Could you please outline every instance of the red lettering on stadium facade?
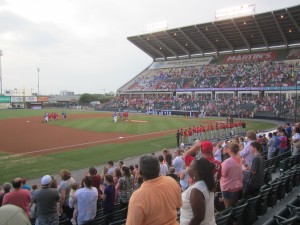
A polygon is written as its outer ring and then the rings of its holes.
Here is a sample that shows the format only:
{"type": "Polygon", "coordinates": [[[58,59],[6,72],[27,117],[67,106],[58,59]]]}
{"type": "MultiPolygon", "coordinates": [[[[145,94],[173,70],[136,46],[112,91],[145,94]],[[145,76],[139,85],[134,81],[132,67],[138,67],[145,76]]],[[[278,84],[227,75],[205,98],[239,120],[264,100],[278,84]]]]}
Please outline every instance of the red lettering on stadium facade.
{"type": "Polygon", "coordinates": [[[275,60],[277,57],[277,52],[275,51],[271,51],[273,52],[261,52],[244,54],[240,54],[230,55],[224,56],[223,61],[224,64],[232,63],[249,62],[266,61],[275,60]]]}

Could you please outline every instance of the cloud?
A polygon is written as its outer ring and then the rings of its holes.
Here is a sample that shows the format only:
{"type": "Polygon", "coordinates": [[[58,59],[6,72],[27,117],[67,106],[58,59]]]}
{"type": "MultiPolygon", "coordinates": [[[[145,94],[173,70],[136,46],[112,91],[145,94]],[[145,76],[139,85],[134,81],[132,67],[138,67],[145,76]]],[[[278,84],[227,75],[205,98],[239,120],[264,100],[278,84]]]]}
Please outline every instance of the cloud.
{"type": "Polygon", "coordinates": [[[9,3],[5,0],[0,0],[0,5],[7,5],[9,3]]]}

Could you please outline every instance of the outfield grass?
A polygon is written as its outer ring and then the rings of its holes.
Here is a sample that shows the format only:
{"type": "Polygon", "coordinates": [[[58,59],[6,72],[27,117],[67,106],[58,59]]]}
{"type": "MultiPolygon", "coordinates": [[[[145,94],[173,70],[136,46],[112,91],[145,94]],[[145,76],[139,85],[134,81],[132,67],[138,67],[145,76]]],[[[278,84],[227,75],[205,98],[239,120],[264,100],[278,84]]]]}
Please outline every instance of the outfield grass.
{"type": "MultiPolygon", "coordinates": [[[[175,133],[157,138],[120,144],[107,144],[61,152],[38,156],[6,157],[7,153],[2,153],[0,148],[0,184],[16,177],[26,177],[29,179],[39,177],[45,174],[55,174],[65,168],[71,170],[89,167],[93,165],[100,165],[105,163],[109,160],[117,160],[152,152],[158,151],[164,148],[174,148],[176,144],[175,133]]],[[[125,123],[125,122],[114,124],[111,117],[104,117],[84,119],[68,120],[61,120],[51,124],[55,126],[63,126],[78,129],[89,130],[99,132],[121,132],[133,134],[138,134],[149,133],[158,131],[169,130],[197,125],[202,121],[200,119],[179,117],[175,116],[156,116],[130,115],[130,119],[148,121],[148,123],[125,123]]],[[[31,116],[41,116],[47,110],[0,110],[0,119],[17,118],[31,116]]],[[[277,126],[272,123],[259,121],[250,121],[247,121],[247,129],[262,130],[274,128],[277,126]]],[[[68,114],[75,114],[98,113],[100,112],[71,111],[67,111],[68,114]]],[[[224,118],[205,118],[205,120],[224,120],[224,118]]],[[[52,110],[57,112],[58,110],[52,110]]]]}

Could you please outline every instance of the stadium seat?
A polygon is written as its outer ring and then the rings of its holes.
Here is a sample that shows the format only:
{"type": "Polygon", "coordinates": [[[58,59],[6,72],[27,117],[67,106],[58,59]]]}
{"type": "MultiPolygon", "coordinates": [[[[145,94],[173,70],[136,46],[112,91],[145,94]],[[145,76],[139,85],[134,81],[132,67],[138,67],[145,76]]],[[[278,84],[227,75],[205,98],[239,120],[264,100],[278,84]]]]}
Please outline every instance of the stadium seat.
{"type": "Polygon", "coordinates": [[[286,182],[286,186],[285,189],[286,193],[288,193],[292,192],[293,188],[294,188],[293,183],[293,179],[295,175],[296,171],[295,169],[291,169],[287,171],[283,174],[288,177],[286,182]]]}
{"type": "Polygon", "coordinates": [[[108,223],[108,215],[103,215],[103,216],[93,219],[85,223],[84,225],[107,225],[108,223]]]}
{"type": "Polygon", "coordinates": [[[111,222],[118,221],[118,220],[122,220],[126,219],[127,215],[127,213],[128,209],[126,208],[121,209],[116,211],[113,211],[110,216],[110,218],[111,222]]]}
{"type": "Polygon", "coordinates": [[[239,200],[232,208],[232,210],[231,219],[233,224],[238,225],[242,225],[243,223],[243,218],[242,220],[243,214],[243,213],[248,203],[245,199],[243,199],[239,200]]]}
{"type": "Polygon", "coordinates": [[[274,167],[274,165],[270,165],[272,166],[266,167],[266,169],[264,171],[264,183],[267,184],[271,181],[272,181],[272,174],[274,167]]]}
{"type": "Polygon", "coordinates": [[[267,205],[267,199],[268,195],[271,190],[271,186],[269,185],[265,185],[261,187],[260,193],[260,197],[257,203],[256,208],[257,215],[264,215],[267,211],[268,206],[267,205]]]}
{"type": "Polygon", "coordinates": [[[295,208],[291,208],[285,207],[284,208],[274,215],[274,219],[276,220],[278,224],[294,224],[297,218],[297,214],[295,208]]]}
{"type": "Polygon", "coordinates": [[[286,182],[288,178],[288,176],[284,175],[276,179],[279,181],[280,181],[280,183],[277,190],[277,198],[278,200],[282,200],[285,196],[286,195],[286,191],[285,186],[286,188],[286,182]]]}
{"type": "Polygon", "coordinates": [[[300,165],[296,165],[298,166],[294,166],[293,169],[297,170],[296,171],[293,178],[293,186],[295,187],[299,186],[300,182],[300,165]]]}
{"type": "Polygon", "coordinates": [[[277,197],[277,191],[279,184],[280,186],[280,181],[276,179],[271,182],[270,181],[271,189],[268,195],[267,199],[267,203],[268,207],[272,207],[276,205],[277,203],[278,198],[277,197]]]}
{"type": "Polygon", "coordinates": [[[232,213],[232,209],[230,208],[226,209],[221,212],[218,212],[215,216],[215,220],[217,225],[228,225],[230,217],[231,217],[232,213]]]}
{"type": "Polygon", "coordinates": [[[126,223],[126,219],[122,220],[121,220],[109,223],[109,225],[125,225],[126,223]]]}
{"type": "Polygon", "coordinates": [[[252,225],[257,219],[256,206],[258,201],[260,197],[260,195],[257,195],[257,196],[247,199],[247,205],[243,213],[243,224],[246,225],[252,225]]]}

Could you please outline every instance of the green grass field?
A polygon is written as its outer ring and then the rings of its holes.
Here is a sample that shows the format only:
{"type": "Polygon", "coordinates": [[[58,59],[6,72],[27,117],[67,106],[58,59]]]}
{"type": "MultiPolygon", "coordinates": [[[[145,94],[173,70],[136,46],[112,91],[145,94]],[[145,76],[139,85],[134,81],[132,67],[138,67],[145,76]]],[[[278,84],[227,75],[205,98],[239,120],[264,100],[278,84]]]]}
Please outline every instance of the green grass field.
{"type": "MultiPolygon", "coordinates": [[[[109,160],[117,160],[129,157],[143,154],[158,151],[164,148],[173,148],[176,146],[175,131],[174,134],[163,136],[156,138],[140,141],[135,141],[123,144],[108,144],[83,148],[74,150],[48,154],[37,156],[30,156],[8,157],[6,153],[2,153],[0,148],[0,184],[6,181],[9,181],[16,177],[36,178],[46,174],[55,174],[64,168],[72,170],[104,164],[109,160]]],[[[111,117],[105,117],[59,121],[51,124],[58,126],[63,126],[76,129],[89,130],[97,132],[120,132],[132,134],[141,134],[174,129],[196,125],[200,123],[204,120],[224,120],[224,118],[208,118],[202,119],[178,117],[157,116],[130,115],[130,120],[141,120],[148,121],[148,123],[120,123],[114,124],[111,117]]],[[[4,119],[43,115],[44,110],[0,110],[0,119],[4,119]]],[[[247,129],[261,130],[274,128],[277,126],[269,122],[255,121],[247,121],[247,129]]],[[[71,111],[67,111],[67,115],[78,114],[82,114],[101,113],[99,112],[71,111]]]]}

